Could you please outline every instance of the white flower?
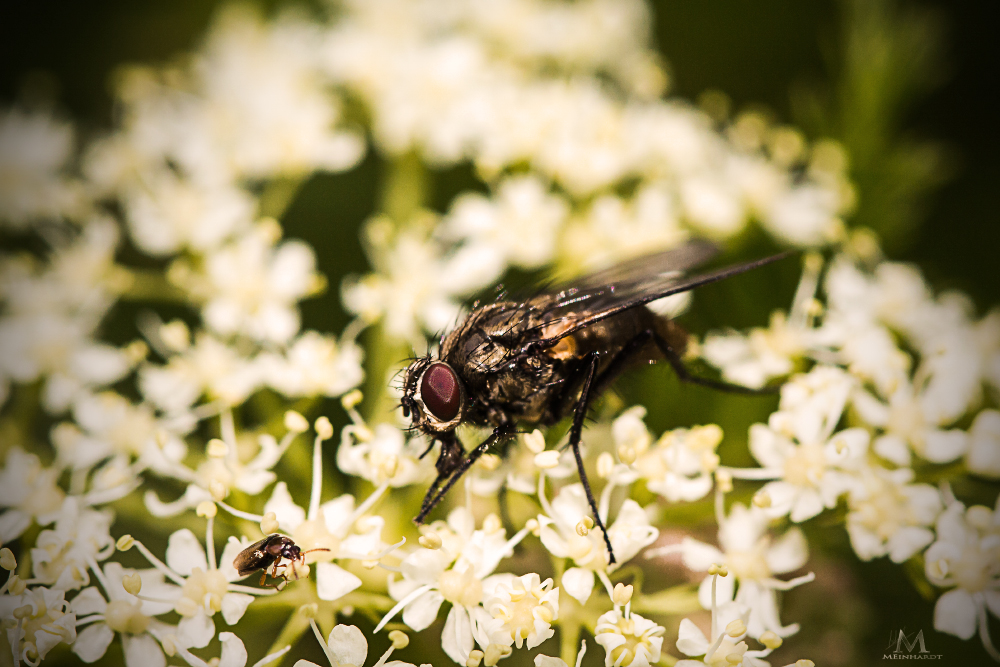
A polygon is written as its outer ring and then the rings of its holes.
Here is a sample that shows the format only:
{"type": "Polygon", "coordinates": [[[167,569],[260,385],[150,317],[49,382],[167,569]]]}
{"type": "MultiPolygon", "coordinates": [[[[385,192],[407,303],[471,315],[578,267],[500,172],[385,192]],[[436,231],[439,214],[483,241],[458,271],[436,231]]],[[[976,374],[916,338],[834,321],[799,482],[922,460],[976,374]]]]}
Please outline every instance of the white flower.
{"type": "Polygon", "coordinates": [[[114,542],[109,532],[114,516],[110,511],[97,511],[85,508],[77,497],[68,497],[64,501],[53,529],[41,531],[31,551],[33,573],[36,581],[60,590],[73,590],[89,584],[90,580],[88,573],[90,563],[102,561],[114,552],[114,542]]]}
{"type": "Polygon", "coordinates": [[[624,613],[617,607],[599,617],[595,629],[595,641],[606,649],[605,667],[649,667],[660,660],[664,628],[645,618],[626,609],[624,613]]]}
{"type": "Polygon", "coordinates": [[[528,650],[533,649],[554,634],[551,624],[558,616],[559,588],[553,588],[551,578],[542,582],[537,574],[531,573],[516,578],[510,583],[499,583],[495,588],[492,595],[483,602],[484,608],[492,618],[484,623],[483,629],[491,643],[507,646],[515,645],[520,649],[525,642],[528,650]]]}
{"type": "Polygon", "coordinates": [[[719,458],[715,451],[722,439],[722,430],[716,425],[677,429],[664,433],[651,448],[643,452],[636,448],[638,457],[632,467],[646,482],[647,487],[672,502],[698,500],[708,494],[712,487],[712,474],[718,466],[719,458]]]}
{"type": "Polygon", "coordinates": [[[568,213],[568,205],[563,199],[549,192],[545,184],[535,176],[515,176],[502,181],[498,186],[493,200],[479,194],[467,193],[457,197],[443,222],[442,231],[449,238],[462,239],[469,246],[482,246],[489,252],[497,253],[497,266],[515,265],[532,269],[550,261],[555,250],[557,233],[568,213]]]}
{"type": "MultiPolygon", "coordinates": [[[[408,438],[398,427],[385,423],[379,424],[372,430],[362,420],[355,423],[345,427],[342,432],[340,445],[336,453],[337,466],[342,472],[360,477],[378,485],[387,483],[393,487],[401,487],[429,480],[434,474],[433,457],[429,455],[421,458],[421,454],[428,448],[422,438],[408,438]]],[[[360,420],[360,416],[352,410],[352,416],[360,420]]]]}
{"type": "Polygon", "coordinates": [[[126,591],[123,585],[123,577],[136,575],[136,570],[124,569],[119,563],[107,563],[102,571],[93,571],[105,592],[106,598],[94,587],[85,588],[72,601],[70,608],[80,620],[79,625],[91,624],[80,632],[72,649],[82,661],[89,663],[102,658],[116,633],[121,633],[126,667],[165,667],[166,661],[160,643],[167,642],[175,646],[205,646],[212,637],[204,637],[200,630],[183,621],[176,627],[152,618],[171,611],[179,588],[163,583],[163,574],[156,570],[138,570],[144,600],[140,600],[126,591]]]}
{"type": "Polygon", "coordinates": [[[776,579],[774,575],[791,572],[803,566],[808,556],[806,539],[798,528],[791,528],[775,541],[768,532],[769,517],[758,507],[748,508],[736,502],[731,508],[728,517],[719,517],[719,537],[720,549],[686,537],[679,547],[666,549],[681,552],[686,566],[693,570],[709,571],[714,564],[725,564],[732,575],[717,579],[712,575],[705,578],[699,588],[699,600],[704,608],[712,609],[714,604],[724,605],[735,601],[738,608],[747,610],[748,618],[744,619],[751,635],[757,636],[769,630],[781,636],[787,636],[796,633],[799,625],[782,626],[779,617],[776,591],[789,589],[812,580],[813,574],[808,574],[788,581],[776,579]]]}
{"type": "Polygon", "coordinates": [[[774,517],[788,514],[793,522],[803,521],[835,505],[840,495],[849,489],[852,479],[850,472],[864,464],[869,438],[868,432],[860,428],[852,428],[834,434],[853,382],[849,376],[838,368],[818,366],[807,374],[796,376],[782,387],[780,409],[769,417],[769,425],[755,424],[750,428],[750,450],[763,469],[724,469],[735,477],[753,479],[772,479],[758,493],[769,500],[768,515],[774,517]]]}
{"type": "Polygon", "coordinates": [[[992,478],[1000,478],[1000,411],[992,409],[986,409],[978,414],[969,430],[969,446],[966,456],[966,464],[972,472],[992,478]]]}
{"type": "Polygon", "coordinates": [[[5,510],[0,516],[0,542],[7,543],[17,538],[35,522],[41,525],[47,525],[56,519],[65,494],[57,484],[59,470],[52,468],[44,468],[36,454],[27,453],[18,447],[12,447],[8,452],[0,476],[0,507],[5,510]]]}
{"type": "Polygon", "coordinates": [[[930,529],[942,508],[939,491],[927,484],[911,484],[914,472],[909,469],[888,470],[873,466],[863,470],[851,488],[848,498],[850,511],[847,518],[847,528],[853,549],[863,561],[888,554],[895,563],[903,562],[932,542],[935,534],[930,529]]]}
{"type": "Polygon", "coordinates": [[[64,591],[39,587],[25,590],[21,595],[0,595],[0,618],[4,619],[8,643],[16,655],[16,660],[22,660],[35,666],[56,646],[61,643],[73,644],[78,640],[76,628],[77,615],[64,600],[64,591]],[[25,615],[12,625],[8,625],[15,617],[15,609],[25,615]]]}
{"type": "Polygon", "coordinates": [[[937,600],[934,613],[934,628],[967,640],[979,632],[983,645],[994,659],[1000,660],[1000,652],[993,646],[988,629],[988,611],[1000,618],[1000,507],[993,510],[983,506],[965,507],[960,501],[952,500],[938,519],[936,526],[937,539],[924,554],[926,575],[931,583],[942,588],[951,588],[937,600]]]}
{"type": "Polygon", "coordinates": [[[257,358],[265,383],[288,397],[311,396],[338,396],[357,386],[363,380],[362,349],[351,340],[339,344],[335,338],[312,331],[305,331],[291,342],[283,354],[270,352],[263,353],[257,358]]]}
{"type": "Polygon", "coordinates": [[[461,506],[450,513],[446,522],[437,521],[427,527],[425,534],[431,539],[440,540],[441,546],[436,549],[420,548],[406,556],[400,565],[401,579],[389,579],[389,594],[400,602],[382,618],[379,629],[402,609],[402,621],[415,630],[423,630],[433,623],[443,602],[450,602],[452,607],[447,616],[442,633],[442,647],[448,656],[463,665],[474,645],[476,627],[491,618],[481,605],[485,597],[491,594],[501,581],[510,581],[512,575],[489,576],[503,558],[511,555],[514,546],[528,533],[524,529],[508,540],[497,516],[491,515],[484,520],[482,528],[476,529],[472,512],[461,506]]]}
{"type": "Polygon", "coordinates": [[[567,593],[582,603],[586,602],[592,591],[595,577],[613,571],[632,558],[643,548],[656,540],[659,531],[651,525],[645,511],[633,500],[627,498],[620,508],[614,522],[606,528],[617,562],[610,566],[604,538],[599,528],[594,527],[581,536],[576,527],[590,516],[590,509],[582,484],[571,484],[560,489],[550,505],[541,488],[538,495],[545,513],[538,516],[541,542],[554,557],[572,559],[574,565],[564,572],[560,584],[567,593]]]}
{"type": "Polygon", "coordinates": [[[210,618],[219,611],[228,625],[235,625],[253,600],[253,596],[238,591],[242,589],[229,585],[240,578],[232,563],[238,553],[246,546],[231,538],[217,563],[207,561],[205,551],[200,542],[189,529],[180,529],[169,536],[165,559],[167,566],[184,578],[179,597],[176,601],[175,609],[183,618],[182,624],[186,622],[193,627],[199,624],[206,629],[210,627],[214,637],[214,625],[210,618]]]}
{"type": "MultiPolygon", "coordinates": [[[[360,629],[355,626],[339,624],[332,629],[327,641],[324,641],[314,620],[310,619],[310,623],[317,638],[330,662],[330,667],[363,667],[368,656],[368,643],[360,629]]],[[[396,648],[393,644],[388,649],[372,667],[380,667],[387,665],[394,667],[417,667],[410,663],[398,661],[386,662],[396,648]]],[[[293,667],[321,667],[311,661],[300,659],[295,663],[293,667]]]]}
{"type": "Polygon", "coordinates": [[[53,429],[52,440],[58,449],[60,461],[76,469],[89,469],[110,456],[120,456],[129,461],[142,458],[148,447],[155,446],[156,433],[160,427],[149,404],[132,404],[124,397],[112,391],[106,391],[98,394],[83,393],[77,397],[73,404],[73,415],[75,423],[65,422],[53,429]]]}
{"type": "Polygon", "coordinates": [[[73,186],[62,172],[73,151],[74,133],[71,125],[57,120],[47,113],[29,113],[16,109],[0,110],[0,174],[0,221],[17,228],[24,228],[32,220],[42,218],[57,218],[73,211],[78,195],[73,186]]]}

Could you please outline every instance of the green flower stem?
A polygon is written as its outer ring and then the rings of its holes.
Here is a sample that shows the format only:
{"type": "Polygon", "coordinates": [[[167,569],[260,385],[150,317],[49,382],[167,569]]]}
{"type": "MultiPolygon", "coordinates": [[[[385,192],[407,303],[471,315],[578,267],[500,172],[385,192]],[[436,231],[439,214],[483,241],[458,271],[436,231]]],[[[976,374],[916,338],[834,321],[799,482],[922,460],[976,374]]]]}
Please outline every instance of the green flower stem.
{"type": "Polygon", "coordinates": [[[684,615],[692,612],[701,609],[696,588],[691,585],[686,584],[669,588],[655,593],[638,595],[633,597],[631,604],[632,611],[642,614],[684,615]]]}
{"type": "Polygon", "coordinates": [[[122,281],[124,288],[118,297],[124,301],[155,302],[177,303],[186,304],[190,302],[190,295],[167,279],[165,271],[130,268],[123,270],[122,281]]]}

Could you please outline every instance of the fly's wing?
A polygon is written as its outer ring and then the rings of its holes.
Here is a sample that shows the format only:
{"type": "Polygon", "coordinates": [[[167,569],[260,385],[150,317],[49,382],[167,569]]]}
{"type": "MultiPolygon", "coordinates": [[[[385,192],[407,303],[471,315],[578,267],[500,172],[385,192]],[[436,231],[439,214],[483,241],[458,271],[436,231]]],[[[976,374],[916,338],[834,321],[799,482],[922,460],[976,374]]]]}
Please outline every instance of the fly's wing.
{"type": "Polygon", "coordinates": [[[754,261],[727,267],[714,271],[691,276],[686,275],[685,271],[705,261],[715,253],[715,247],[706,242],[696,241],[677,249],[634,259],[575,281],[573,287],[565,287],[552,293],[545,306],[548,316],[544,330],[548,335],[543,339],[553,343],[585,327],[629,309],[760,267],[787,256],[787,252],[754,261]]]}

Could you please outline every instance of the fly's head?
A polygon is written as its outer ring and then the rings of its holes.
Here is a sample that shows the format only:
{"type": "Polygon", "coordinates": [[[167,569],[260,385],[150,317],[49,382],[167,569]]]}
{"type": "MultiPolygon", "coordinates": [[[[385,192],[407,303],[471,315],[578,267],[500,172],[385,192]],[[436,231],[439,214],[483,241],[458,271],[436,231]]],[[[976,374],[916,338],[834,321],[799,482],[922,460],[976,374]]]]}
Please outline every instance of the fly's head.
{"type": "Polygon", "coordinates": [[[465,389],[461,380],[453,368],[445,362],[434,360],[428,356],[414,361],[405,371],[401,403],[404,416],[411,419],[413,427],[423,433],[433,437],[452,432],[462,422],[465,400],[465,389]]]}

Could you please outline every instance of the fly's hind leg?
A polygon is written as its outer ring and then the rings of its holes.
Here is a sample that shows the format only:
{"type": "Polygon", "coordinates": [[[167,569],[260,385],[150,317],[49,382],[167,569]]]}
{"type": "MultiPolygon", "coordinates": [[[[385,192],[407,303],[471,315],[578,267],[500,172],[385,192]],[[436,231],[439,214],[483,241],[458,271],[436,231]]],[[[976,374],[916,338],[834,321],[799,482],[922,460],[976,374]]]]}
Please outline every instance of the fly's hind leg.
{"type": "Polygon", "coordinates": [[[609,555],[610,564],[614,564],[616,561],[610,539],[601,517],[586,474],[580,448],[583,424],[589,405],[589,400],[595,389],[595,378],[597,374],[598,358],[597,354],[592,352],[588,356],[587,361],[588,367],[583,371],[586,373],[579,400],[576,406],[568,446],[572,448],[577,465],[580,479],[596,524],[601,530],[609,555]]]}
{"type": "Polygon", "coordinates": [[[696,376],[691,373],[684,364],[680,356],[663,336],[652,330],[645,332],[655,343],[657,347],[671,365],[679,380],[686,383],[693,384],[725,392],[752,395],[763,395],[776,393],[779,389],[767,387],[760,390],[722,381],[713,380],[696,376]]]}

